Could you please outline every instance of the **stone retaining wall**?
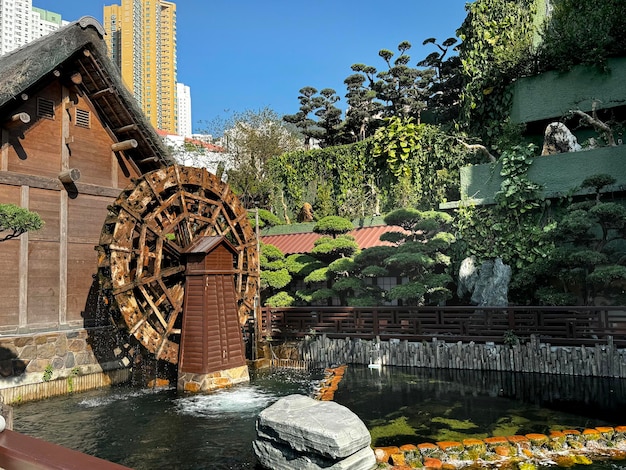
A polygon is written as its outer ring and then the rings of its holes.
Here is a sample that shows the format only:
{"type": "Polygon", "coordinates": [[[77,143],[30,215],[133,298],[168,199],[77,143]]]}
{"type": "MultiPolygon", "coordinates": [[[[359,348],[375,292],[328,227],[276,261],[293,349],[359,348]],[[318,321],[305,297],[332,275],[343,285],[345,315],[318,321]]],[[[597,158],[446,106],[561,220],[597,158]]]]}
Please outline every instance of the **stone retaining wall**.
{"type": "Polygon", "coordinates": [[[114,327],[101,327],[100,328],[82,329],[0,337],[0,398],[7,404],[44,398],[57,395],[96,388],[126,381],[130,378],[130,346],[114,327]]]}
{"type": "Polygon", "coordinates": [[[617,349],[610,338],[606,344],[600,344],[593,347],[577,346],[552,346],[533,337],[527,342],[511,346],[502,344],[462,342],[451,343],[435,338],[429,342],[413,342],[393,340],[330,339],[324,336],[308,336],[297,345],[300,359],[325,367],[332,364],[365,364],[378,363],[383,365],[433,368],[506,371],[598,377],[626,377],[626,349],[617,349]]]}

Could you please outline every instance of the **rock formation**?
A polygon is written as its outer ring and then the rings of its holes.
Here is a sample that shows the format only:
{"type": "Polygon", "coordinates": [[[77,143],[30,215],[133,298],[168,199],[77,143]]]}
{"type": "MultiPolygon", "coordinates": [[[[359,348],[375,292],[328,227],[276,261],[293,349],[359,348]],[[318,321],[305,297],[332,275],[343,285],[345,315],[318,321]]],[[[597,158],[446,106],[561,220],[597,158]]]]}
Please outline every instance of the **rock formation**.
{"type": "Polygon", "coordinates": [[[376,463],[374,452],[370,447],[371,437],[364,423],[350,409],[331,401],[319,401],[303,395],[291,395],[281,399],[261,412],[257,419],[257,438],[252,444],[258,460],[263,467],[274,470],[367,470],[375,467],[376,463]]]}

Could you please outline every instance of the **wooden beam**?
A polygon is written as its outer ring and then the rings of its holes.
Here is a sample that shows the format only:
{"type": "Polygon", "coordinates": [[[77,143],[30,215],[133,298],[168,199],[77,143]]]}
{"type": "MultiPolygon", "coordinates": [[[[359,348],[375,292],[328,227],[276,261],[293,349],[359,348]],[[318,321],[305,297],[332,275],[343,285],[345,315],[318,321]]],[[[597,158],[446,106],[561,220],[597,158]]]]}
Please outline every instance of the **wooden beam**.
{"type": "MultiPolygon", "coordinates": [[[[31,175],[26,175],[22,173],[7,171],[2,171],[0,174],[0,185],[4,184],[12,186],[25,186],[42,189],[57,191],[65,190],[58,178],[54,178],[31,175]]],[[[123,189],[78,182],[76,185],[77,189],[80,194],[117,198],[123,189]]]]}
{"type": "Polygon", "coordinates": [[[23,101],[27,101],[29,99],[29,95],[26,93],[22,93],[20,96],[20,97],[23,101]]]}
{"type": "Polygon", "coordinates": [[[138,161],[139,164],[151,162],[156,162],[160,159],[158,157],[154,156],[153,157],[149,157],[138,161]]]}
{"type": "Polygon", "coordinates": [[[135,124],[130,124],[121,127],[114,130],[115,133],[123,133],[131,131],[135,131],[138,130],[138,126],[135,124]]]}
{"type": "Polygon", "coordinates": [[[82,84],[83,81],[82,76],[80,73],[76,72],[77,73],[72,74],[70,78],[70,80],[74,85],[78,85],[82,84]]]}
{"type": "Polygon", "coordinates": [[[122,151],[137,148],[138,146],[138,142],[134,139],[130,139],[123,141],[112,144],[111,147],[112,151],[122,151]]]}
{"type": "Polygon", "coordinates": [[[29,114],[25,112],[21,112],[13,115],[4,123],[4,128],[11,128],[19,126],[25,124],[29,123],[31,119],[29,114]]]}
{"type": "Polygon", "coordinates": [[[58,175],[59,180],[64,183],[73,183],[79,180],[81,175],[80,170],[76,168],[72,168],[62,172],[58,175]]]}
{"type": "Polygon", "coordinates": [[[93,93],[92,95],[91,93],[91,99],[96,98],[103,94],[108,93],[113,94],[114,92],[114,90],[110,87],[103,89],[93,93]]]}

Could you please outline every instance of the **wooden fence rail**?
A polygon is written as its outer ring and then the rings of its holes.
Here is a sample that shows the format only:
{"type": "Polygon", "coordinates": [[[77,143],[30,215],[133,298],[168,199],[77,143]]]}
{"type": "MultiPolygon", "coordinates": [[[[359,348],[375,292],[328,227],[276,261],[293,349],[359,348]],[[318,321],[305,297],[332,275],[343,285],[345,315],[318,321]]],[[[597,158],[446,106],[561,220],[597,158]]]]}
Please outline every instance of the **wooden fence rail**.
{"type": "Polygon", "coordinates": [[[325,334],[328,338],[403,339],[414,341],[431,340],[435,337],[449,341],[466,341],[502,343],[517,336],[523,341],[533,335],[542,341],[556,345],[590,345],[606,342],[610,336],[617,347],[626,347],[626,306],[580,307],[553,307],[535,306],[487,307],[465,306],[441,307],[301,307],[279,308],[263,307],[262,312],[261,335],[278,339],[292,339],[314,334],[325,334]]]}

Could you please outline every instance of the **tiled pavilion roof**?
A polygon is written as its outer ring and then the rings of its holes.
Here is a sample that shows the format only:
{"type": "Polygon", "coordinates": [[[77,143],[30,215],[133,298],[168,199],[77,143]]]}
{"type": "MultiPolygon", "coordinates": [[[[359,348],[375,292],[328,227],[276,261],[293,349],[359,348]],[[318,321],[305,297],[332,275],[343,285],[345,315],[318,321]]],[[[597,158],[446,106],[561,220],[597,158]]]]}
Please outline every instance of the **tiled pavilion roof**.
{"type": "MultiPolygon", "coordinates": [[[[314,242],[322,235],[312,232],[306,232],[304,233],[298,233],[261,236],[261,242],[265,244],[270,244],[275,246],[282,251],[285,255],[297,253],[310,253],[314,246],[314,242]]],[[[347,234],[354,236],[357,243],[360,249],[370,248],[376,246],[391,245],[391,243],[380,241],[380,237],[383,233],[397,231],[404,231],[401,227],[385,225],[358,227],[347,234]]]]}

